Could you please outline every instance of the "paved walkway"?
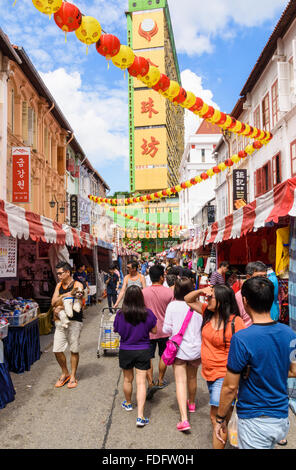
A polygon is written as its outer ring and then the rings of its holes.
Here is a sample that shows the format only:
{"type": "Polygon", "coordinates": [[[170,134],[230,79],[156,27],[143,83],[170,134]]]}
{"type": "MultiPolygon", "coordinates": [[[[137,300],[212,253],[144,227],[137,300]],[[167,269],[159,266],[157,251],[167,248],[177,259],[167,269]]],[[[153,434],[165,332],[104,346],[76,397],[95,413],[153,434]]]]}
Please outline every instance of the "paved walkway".
{"type": "MultiPolygon", "coordinates": [[[[103,356],[97,359],[97,349],[100,321],[100,311],[104,304],[88,308],[81,338],[81,351],[78,378],[79,383],[76,389],[70,390],[65,387],[55,390],[54,385],[59,376],[60,371],[52,351],[52,335],[41,337],[43,355],[33,366],[30,371],[23,374],[11,374],[16,391],[15,401],[7,405],[0,413],[0,448],[5,449],[211,449],[211,426],[209,416],[208,394],[205,382],[199,375],[198,384],[198,405],[196,413],[189,416],[193,431],[187,434],[178,432],[175,425],[179,419],[172,368],[168,368],[167,377],[170,386],[155,393],[153,400],[146,403],[145,413],[151,420],[149,425],[141,429],[137,428],[135,424],[137,415],[136,410],[128,413],[122,409],[120,405],[124,398],[122,388],[122,374],[119,368],[117,356],[103,356]]],[[[291,413],[291,428],[288,438],[289,443],[286,448],[296,448],[295,418],[291,413]]],[[[132,399],[135,403],[135,392],[132,399]]]]}

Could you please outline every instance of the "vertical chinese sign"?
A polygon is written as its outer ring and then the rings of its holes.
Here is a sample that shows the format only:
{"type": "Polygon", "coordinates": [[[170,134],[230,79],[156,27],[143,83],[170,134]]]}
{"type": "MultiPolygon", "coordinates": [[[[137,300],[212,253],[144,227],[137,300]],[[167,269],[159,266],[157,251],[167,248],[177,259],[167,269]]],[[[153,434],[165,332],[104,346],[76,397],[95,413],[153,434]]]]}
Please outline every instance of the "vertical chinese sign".
{"type": "Polygon", "coordinates": [[[233,207],[234,211],[239,209],[247,204],[247,172],[246,168],[241,170],[234,170],[233,173],[233,207]]]}
{"type": "Polygon", "coordinates": [[[30,152],[30,148],[22,147],[14,147],[12,150],[12,173],[13,177],[12,186],[12,202],[19,203],[27,203],[31,202],[31,176],[30,159],[31,157],[30,152]]]}

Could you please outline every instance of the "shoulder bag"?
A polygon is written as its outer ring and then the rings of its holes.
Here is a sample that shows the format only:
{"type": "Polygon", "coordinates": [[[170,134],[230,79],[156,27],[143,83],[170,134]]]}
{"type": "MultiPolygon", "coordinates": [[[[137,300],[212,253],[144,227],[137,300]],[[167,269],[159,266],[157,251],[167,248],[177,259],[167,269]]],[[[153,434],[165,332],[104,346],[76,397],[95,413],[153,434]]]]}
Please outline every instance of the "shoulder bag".
{"type": "Polygon", "coordinates": [[[162,357],[163,362],[168,366],[173,364],[180,346],[183,339],[184,334],[187,328],[193,314],[193,310],[189,309],[189,310],[185,318],[181,328],[178,334],[173,336],[172,338],[167,341],[165,350],[164,351],[161,357],[162,357]]]}

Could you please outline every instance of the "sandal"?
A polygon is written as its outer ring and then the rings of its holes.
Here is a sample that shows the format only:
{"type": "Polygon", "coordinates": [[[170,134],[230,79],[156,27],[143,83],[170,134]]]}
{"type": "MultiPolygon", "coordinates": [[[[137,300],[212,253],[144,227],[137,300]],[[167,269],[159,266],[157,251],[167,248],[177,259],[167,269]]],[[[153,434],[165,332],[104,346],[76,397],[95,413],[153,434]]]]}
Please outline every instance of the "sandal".
{"type": "Polygon", "coordinates": [[[55,387],[58,388],[62,387],[70,380],[70,376],[67,376],[67,377],[63,379],[61,378],[56,382],[55,387]]]}
{"type": "Polygon", "coordinates": [[[78,384],[77,380],[73,381],[69,381],[68,386],[66,386],[70,389],[76,388],[78,384]]]}
{"type": "Polygon", "coordinates": [[[277,444],[281,446],[286,446],[288,442],[287,439],[282,439],[284,440],[279,441],[277,444]]]}

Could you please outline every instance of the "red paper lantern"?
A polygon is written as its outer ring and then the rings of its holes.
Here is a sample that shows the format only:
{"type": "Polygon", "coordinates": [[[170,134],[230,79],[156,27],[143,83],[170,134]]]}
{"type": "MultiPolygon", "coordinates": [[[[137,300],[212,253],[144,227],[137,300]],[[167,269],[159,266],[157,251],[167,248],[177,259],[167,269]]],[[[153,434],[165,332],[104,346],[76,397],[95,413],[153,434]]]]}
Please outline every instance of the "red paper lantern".
{"type": "Polygon", "coordinates": [[[150,195],[147,195],[147,200],[151,200],[152,199],[150,195]]]}
{"type": "Polygon", "coordinates": [[[119,40],[116,36],[109,34],[102,34],[98,42],[96,44],[96,49],[98,53],[105,57],[109,60],[113,57],[119,53],[120,47],[121,45],[119,40]]]}
{"type": "Polygon", "coordinates": [[[248,137],[253,134],[254,130],[254,129],[251,125],[250,127],[250,131],[247,135],[246,133],[246,137],[248,137]]]}
{"type": "Polygon", "coordinates": [[[233,117],[231,117],[231,121],[232,121],[229,127],[227,128],[230,129],[231,129],[235,127],[237,123],[237,120],[233,117]]]}
{"type": "Polygon", "coordinates": [[[221,125],[225,124],[227,117],[227,115],[225,113],[221,112],[221,117],[219,121],[215,123],[218,125],[221,125]]]}
{"type": "Polygon", "coordinates": [[[181,87],[179,93],[173,100],[174,103],[179,103],[179,104],[184,102],[187,96],[187,93],[185,89],[181,87]]]}
{"type": "Polygon", "coordinates": [[[162,193],[163,196],[167,196],[168,195],[166,190],[163,190],[162,193]]]}
{"type": "Polygon", "coordinates": [[[186,189],[187,187],[185,183],[183,183],[185,182],[181,183],[181,188],[186,189]]]}
{"type": "Polygon", "coordinates": [[[197,96],[195,104],[189,109],[190,111],[195,112],[200,111],[202,108],[204,103],[202,99],[198,97],[197,96]]]}
{"type": "Polygon", "coordinates": [[[190,179],[190,183],[193,185],[197,184],[197,180],[196,182],[195,178],[191,178],[193,179],[190,179]]]}
{"type": "Polygon", "coordinates": [[[225,165],[229,167],[232,166],[233,166],[233,161],[231,159],[227,159],[224,163],[225,163],[225,165]]]}
{"type": "Polygon", "coordinates": [[[204,180],[208,179],[209,175],[208,177],[207,173],[203,172],[205,173],[203,173],[200,175],[203,180],[204,180]]]}
{"type": "Polygon", "coordinates": [[[246,124],[242,123],[241,122],[241,127],[240,131],[237,132],[237,134],[241,134],[245,131],[246,127],[246,124]]]}
{"type": "Polygon", "coordinates": [[[253,145],[252,143],[254,149],[260,149],[264,146],[263,145],[260,141],[255,141],[254,143],[253,141],[253,145]]]}
{"type": "Polygon", "coordinates": [[[54,19],[57,26],[65,32],[72,32],[76,30],[80,27],[82,20],[82,15],[80,11],[76,6],[72,4],[67,2],[63,2],[61,7],[54,15],[54,19]]]}
{"type": "Polygon", "coordinates": [[[216,167],[213,167],[213,172],[217,174],[221,172],[221,171],[218,166],[214,166],[216,167]]]}
{"type": "Polygon", "coordinates": [[[148,74],[150,66],[148,61],[144,58],[139,56],[136,56],[133,63],[128,69],[129,74],[134,77],[136,77],[139,75],[144,77],[144,76],[148,74]]]}
{"type": "Polygon", "coordinates": [[[212,117],[215,111],[215,109],[211,106],[209,106],[209,108],[206,114],[202,116],[204,118],[202,119],[207,119],[212,117]]]}
{"type": "Polygon", "coordinates": [[[153,90],[157,91],[161,91],[163,92],[167,91],[170,85],[170,80],[165,74],[161,74],[160,79],[155,86],[152,87],[153,90]]]}
{"type": "Polygon", "coordinates": [[[238,156],[241,158],[245,158],[249,155],[243,150],[238,152],[238,156]]]}

